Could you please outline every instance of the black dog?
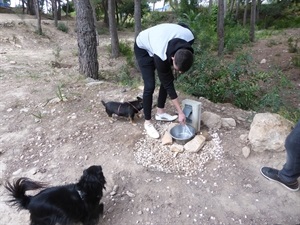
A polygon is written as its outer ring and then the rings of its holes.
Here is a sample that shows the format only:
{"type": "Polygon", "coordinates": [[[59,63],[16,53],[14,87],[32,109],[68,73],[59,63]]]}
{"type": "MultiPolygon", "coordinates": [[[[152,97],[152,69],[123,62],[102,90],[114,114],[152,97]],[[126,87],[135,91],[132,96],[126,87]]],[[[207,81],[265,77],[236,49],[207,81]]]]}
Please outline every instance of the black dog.
{"type": "Polygon", "coordinates": [[[113,114],[115,114],[119,116],[128,117],[133,124],[134,116],[134,115],[144,108],[143,107],[142,101],[143,102],[142,98],[138,97],[137,96],[137,100],[128,102],[123,102],[125,103],[119,102],[115,102],[111,101],[106,103],[102,100],[101,101],[104,106],[105,106],[106,112],[110,118],[113,114]]]}
{"type": "Polygon", "coordinates": [[[97,224],[99,217],[103,212],[104,207],[102,203],[100,205],[100,200],[103,195],[103,189],[105,189],[105,178],[102,172],[102,166],[92,166],[82,172],[83,174],[78,183],[61,186],[51,187],[47,188],[44,183],[32,181],[31,179],[23,177],[15,180],[13,184],[7,182],[4,187],[10,192],[13,199],[7,201],[20,209],[25,209],[29,210],[30,214],[31,225],[68,225],[80,222],[84,225],[93,225],[97,224]],[[44,187],[45,189],[33,196],[29,195],[25,195],[25,191],[39,189],[44,187]]]}

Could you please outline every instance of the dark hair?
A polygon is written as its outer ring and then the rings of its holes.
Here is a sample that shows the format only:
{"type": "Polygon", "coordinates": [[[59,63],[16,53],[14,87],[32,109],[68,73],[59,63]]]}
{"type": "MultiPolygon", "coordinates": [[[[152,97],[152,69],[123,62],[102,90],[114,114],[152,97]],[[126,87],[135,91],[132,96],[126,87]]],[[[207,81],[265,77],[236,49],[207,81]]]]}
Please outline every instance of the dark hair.
{"type": "Polygon", "coordinates": [[[175,54],[174,56],[175,64],[178,67],[179,71],[184,72],[188,71],[192,65],[194,60],[193,54],[190,50],[184,49],[179,49],[175,54]]]}

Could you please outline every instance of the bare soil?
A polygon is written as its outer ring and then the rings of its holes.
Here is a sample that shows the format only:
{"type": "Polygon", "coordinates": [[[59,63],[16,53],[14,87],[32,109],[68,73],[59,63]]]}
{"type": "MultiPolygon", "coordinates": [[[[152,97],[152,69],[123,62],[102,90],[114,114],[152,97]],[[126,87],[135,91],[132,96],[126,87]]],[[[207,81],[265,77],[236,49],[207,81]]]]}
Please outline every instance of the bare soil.
{"type": "MultiPolygon", "coordinates": [[[[124,87],[112,82],[90,80],[78,74],[77,44],[72,21],[66,22],[71,29],[67,34],[55,29],[52,21],[42,21],[44,36],[34,34],[35,20],[27,16],[22,18],[15,15],[0,14],[0,88],[1,92],[0,111],[0,225],[29,225],[29,216],[27,211],[9,207],[4,201],[8,199],[7,193],[2,186],[5,180],[23,176],[57,185],[76,182],[84,169],[94,164],[101,164],[108,184],[102,200],[105,205],[105,212],[98,224],[151,224],[155,225],[170,224],[229,224],[287,224],[294,225],[300,223],[300,192],[290,192],[278,184],[270,182],[261,176],[259,170],[261,166],[272,166],[280,169],[285,161],[285,152],[276,153],[270,152],[258,153],[252,152],[248,158],[244,157],[241,150],[246,144],[239,136],[248,134],[254,112],[247,112],[236,108],[228,104],[214,104],[204,99],[200,99],[203,111],[215,112],[223,117],[231,117],[237,120],[237,128],[230,130],[209,131],[212,139],[207,148],[194,155],[183,153],[176,156],[167,151],[166,147],[161,145],[161,140],[152,140],[144,134],[142,118],[136,118],[136,126],[132,125],[127,118],[116,118],[111,124],[100,100],[128,101],[133,100],[143,92],[138,88],[124,87]],[[61,67],[53,67],[54,57],[60,47],[61,67]],[[117,193],[111,193],[115,187],[117,193]],[[8,26],[12,20],[14,25],[8,26]]],[[[299,36],[300,30],[287,30],[285,34],[271,37],[279,43],[271,48],[266,45],[267,40],[258,42],[250,49],[258,65],[263,58],[267,59],[266,67],[281,63],[289,65],[287,52],[286,35],[299,36]]],[[[101,73],[117,74],[125,59],[110,59],[108,49],[109,39],[108,35],[100,35],[99,59],[101,73]]],[[[299,70],[290,67],[296,85],[300,86],[299,70]]],[[[155,126],[163,133],[169,123],[156,122],[155,126]]],[[[133,41],[133,33],[119,33],[120,38],[133,41]]],[[[168,112],[176,112],[168,101],[168,112]]],[[[193,98],[180,93],[180,99],[193,98]]]]}

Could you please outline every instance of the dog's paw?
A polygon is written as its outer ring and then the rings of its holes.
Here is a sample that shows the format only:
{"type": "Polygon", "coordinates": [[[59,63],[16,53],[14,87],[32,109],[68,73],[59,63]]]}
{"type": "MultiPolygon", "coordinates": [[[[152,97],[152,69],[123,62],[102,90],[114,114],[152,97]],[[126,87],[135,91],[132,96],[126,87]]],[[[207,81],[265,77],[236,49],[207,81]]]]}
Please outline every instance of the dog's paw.
{"type": "Polygon", "coordinates": [[[141,113],[137,113],[139,114],[136,114],[138,118],[142,118],[143,116],[143,114],[141,113]]]}

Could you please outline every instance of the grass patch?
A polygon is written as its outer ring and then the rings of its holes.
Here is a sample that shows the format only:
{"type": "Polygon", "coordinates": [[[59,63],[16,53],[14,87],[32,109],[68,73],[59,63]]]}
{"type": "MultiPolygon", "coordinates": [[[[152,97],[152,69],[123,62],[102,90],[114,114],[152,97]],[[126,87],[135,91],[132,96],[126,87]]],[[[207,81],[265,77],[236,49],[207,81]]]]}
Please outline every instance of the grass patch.
{"type": "Polygon", "coordinates": [[[65,23],[61,22],[59,22],[57,28],[59,30],[63,32],[68,33],[69,29],[67,25],[65,23]]]}

